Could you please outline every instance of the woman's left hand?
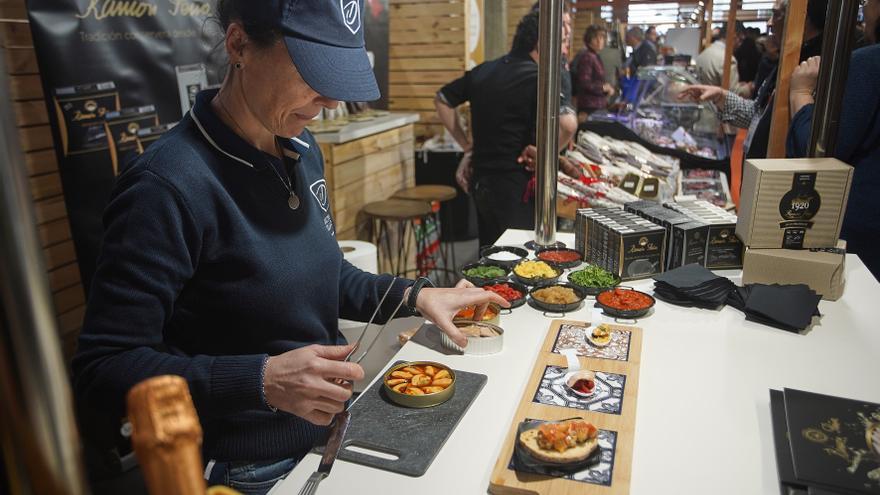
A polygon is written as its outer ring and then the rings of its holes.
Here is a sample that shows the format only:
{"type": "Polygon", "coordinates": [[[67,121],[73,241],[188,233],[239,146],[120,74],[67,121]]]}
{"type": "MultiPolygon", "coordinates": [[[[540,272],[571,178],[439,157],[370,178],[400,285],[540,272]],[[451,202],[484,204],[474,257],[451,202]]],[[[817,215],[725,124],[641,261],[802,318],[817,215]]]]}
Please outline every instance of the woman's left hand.
{"type": "Polygon", "coordinates": [[[466,306],[477,305],[474,320],[479,321],[489,303],[495,303],[506,309],[511,305],[506,300],[496,293],[478,288],[466,281],[461,281],[453,288],[424,288],[419,292],[416,307],[423,316],[431,321],[445,333],[458,345],[464,348],[467,344],[467,339],[453,323],[453,318],[456,313],[466,306]]]}

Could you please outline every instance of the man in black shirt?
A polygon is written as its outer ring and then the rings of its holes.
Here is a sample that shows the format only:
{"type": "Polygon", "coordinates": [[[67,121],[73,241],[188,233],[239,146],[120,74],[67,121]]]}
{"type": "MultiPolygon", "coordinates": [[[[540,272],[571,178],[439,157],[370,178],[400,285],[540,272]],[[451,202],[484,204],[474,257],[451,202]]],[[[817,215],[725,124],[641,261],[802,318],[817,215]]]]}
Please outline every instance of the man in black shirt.
{"type": "MultiPolygon", "coordinates": [[[[534,229],[535,209],[534,197],[529,193],[528,185],[533,174],[525,168],[522,155],[528,146],[536,143],[538,68],[538,12],[530,12],[519,23],[510,53],[500,58],[481,64],[445,86],[437,94],[435,104],[439,117],[454,138],[470,157],[473,169],[473,176],[468,188],[474,197],[478,213],[480,245],[491,245],[508,228],[534,229]],[[454,108],[469,101],[471,105],[473,144],[459,124],[454,108]]],[[[559,145],[563,145],[570,140],[577,125],[573,113],[561,111],[559,145]]]]}

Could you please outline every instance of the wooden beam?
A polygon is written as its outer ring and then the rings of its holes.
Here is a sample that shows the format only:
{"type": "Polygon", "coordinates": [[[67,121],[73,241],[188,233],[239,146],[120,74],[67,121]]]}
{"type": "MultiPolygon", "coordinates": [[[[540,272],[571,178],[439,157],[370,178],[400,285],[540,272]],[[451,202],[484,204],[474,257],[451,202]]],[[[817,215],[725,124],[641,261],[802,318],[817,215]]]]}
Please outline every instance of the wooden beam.
{"type": "Polygon", "coordinates": [[[785,144],[790,122],[789,107],[789,91],[791,75],[799,63],[801,46],[803,41],[803,32],[806,15],[807,0],[790,0],[786,13],[782,46],[778,68],[776,90],[773,105],[773,109],[767,154],[767,158],[785,158],[785,144]]]}
{"type": "Polygon", "coordinates": [[[736,34],[736,19],[738,7],[738,0],[731,0],[728,14],[726,40],[725,45],[725,52],[723,62],[723,67],[722,88],[726,89],[730,89],[731,71],[731,63],[733,56],[734,46],[736,34]]]}
{"type": "Polygon", "coordinates": [[[705,0],[705,9],[703,17],[702,29],[703,29],[702,33],[703,45],[701,50],[709,47],[712,43],[712,22],[714,3],[713,5],[713,0],[705,0]]]}

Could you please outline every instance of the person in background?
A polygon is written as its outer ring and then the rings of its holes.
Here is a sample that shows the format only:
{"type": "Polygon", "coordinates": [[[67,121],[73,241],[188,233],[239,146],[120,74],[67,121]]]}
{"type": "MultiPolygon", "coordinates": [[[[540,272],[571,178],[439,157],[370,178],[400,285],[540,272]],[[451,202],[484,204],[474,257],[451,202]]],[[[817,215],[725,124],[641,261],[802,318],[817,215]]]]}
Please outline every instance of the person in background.
{"type": "Polygon", "coordinates": [[[578,118],[579,123],[585,121],[589,115],[597,110],[606,108],[608,101],[608,97],[614,93],[614,88],[605,81],[605,70],[599,55],[605,45],[607,31],[598,25],[591,25],[585,31],[583,39],[586,47],[577,63],[578,71],[575,87],[577,88],[578,118]]]}
{"type": "MultiPolygon", "coordinates": [[[[765,80],[757,92],[754,100],[745,99],[732,92],[716,86],[702,85],[693,85],[686,88],[679,97],[702,101],[709,101],[713,103],[721,121],[739,128],[750,129],[744,144],[744,158],[766,158],[769,142],[773,103],[775,96],[777,73],[775,69],[765,80]]],[[[776,0],[771,19],[767,22],[771,35],[778,46],[782,45],[783,28],[788,5],[788,0],[776,0]]],[[[808,0],[807,23],[812,22],[814,26],[818,23],[810,20],[810,12],[824,11],[827,6],[827,0],[808,0]]],[[[808,51],[801,50],[801,61],[806,60],[808,51]]]]}
{"type": "MultiPolygon", "coordinates": [[[[734,52],[737,64],[739,79],[740,83],[753,83],[756,75],[761,58],[761,54],[756,44],[757,35],[752,28],[744,29],[743,35],[739,43],[734,52]]],[[[738,36],[741,23],[737,22],[738,36]]]]}
{"type": "Polygon", "coordinates": [[[761,56],[753,83],[753,88],[760,88],[768,76],[776,70],[779,58],[779,46],[774,37],[768,35],[766,36],[760,36],[756,41],[761,56]]]}
{"type": "MultiPolygon", "coordinates": [[[[865,38],[872,45],[854,51],[851,58],[844,90],[834,157],[855,167],[841,235],[847,242],[847,251],[857,254],[876,278],[880,279],[880,246],[877,242],[880,231],[880,149],[880,80],[880,8],[880,0],[868,0],[864,6],[865,38]]],[[[787,156],[794,158],[807,156],[815,105],[814,99],[821,57],[812,57],[795,68],[791,78],[789,99],[792,118],[787,139],[787,156]]]]}
{"type": "MultiPolygon", "coordinates": [[[[574,116],[576,112],[575,92],[573,88],[574,82],[570,75],[572,69],[569,64],[571,43],[573,29],[572,28],[571,6],[569,2],[563,3],[561,47],[560,72],[560,102],[561,114],[574,116]]],[[[573,120],[571,117],[564,117],[562,123],[564,128],[568,128],[573,120]]],[[[539,12],[540,2],[535,2],[530,11],[533,12],[539,12]]],[[[573,135],[576,129],[568,129],[573,135]]]]}
{"type": "MultiPolygon", "coordinates": [[[[533,11],[523,17],[518,25],[510,53],[499,58],[479,65],[441,88],[435,99],[435,107],[441,121],[462,148],[472,152],[469,166],[472,172],[456,174],[461,187],[473,195],[477,209],[480,245],[490,245],[508,228],[533,229],[535,217],[535,202],[528,189],[533,175],[524,165],[521,156],[529,145],[536,145],[538,66],[538,11],[533,11]],[[454,108],[466,102],[471,103],[473,142],[465,134],[458,120],[454,108]]],[[[559,148],[563,147],[572,137],[577,125],[575,115],[560,108],[559,148]]]]}
{"type": "MultiPolygon", "coordinates": [[[[695,60],[697,77],[701,84],[715,86],[721,86],[723,77],[727,27],[725,23],[719,30],[719,37],[708,47],[699,54],[695,60]]],[[[731,57],[730,78],[729,88],[734,89],[739,81],[738,68],[738,61],[736,57],[731,57]]],[[[742,23],[736,23],[737,36],[743,32],[742,23]]]]}
{"type": "Polygon", "coordinates": [[[651,26],[644,33],[644,38],[635,49],[632,55],[630,65],[632,69],[632,75],[637,76],[638,68],[652,65],[656,65],[658,53],[657,41],[658,37],[655,27],[651,26]]]}
{"type": "MultiPolygon", "coordinates": [[[[598,53],[605,69],[606,81],[615,91],[619,86],[619,80],[623,64],[623,48],[617,31],[611,30],[605,47],[598,53]]],[[[613,96],[608,99],[613,100],[613,96]]]]}

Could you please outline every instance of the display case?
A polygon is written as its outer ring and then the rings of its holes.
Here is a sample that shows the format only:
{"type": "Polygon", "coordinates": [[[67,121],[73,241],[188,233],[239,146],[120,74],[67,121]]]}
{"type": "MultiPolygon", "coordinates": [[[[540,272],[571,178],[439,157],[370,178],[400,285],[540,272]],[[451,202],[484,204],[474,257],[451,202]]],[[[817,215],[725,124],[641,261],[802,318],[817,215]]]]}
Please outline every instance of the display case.
{"type": "Polygon", "coordinates": [[[728,154],[726,144],[719,132],[720,123],[709,103],[696,103],[679,99],[679,95],[686,86],[699,83],[684,67],[673,66],[652,66],[640,68],[638,75],[638,86],[633,101],[622,105],[617,105],[616,110],[593,113],[589,119],[593,121],[609,121],[618,122],[629,128],[647,141],[666,148],[677,149],[689,154],[713,160],[724,159],[728,154]]]}

